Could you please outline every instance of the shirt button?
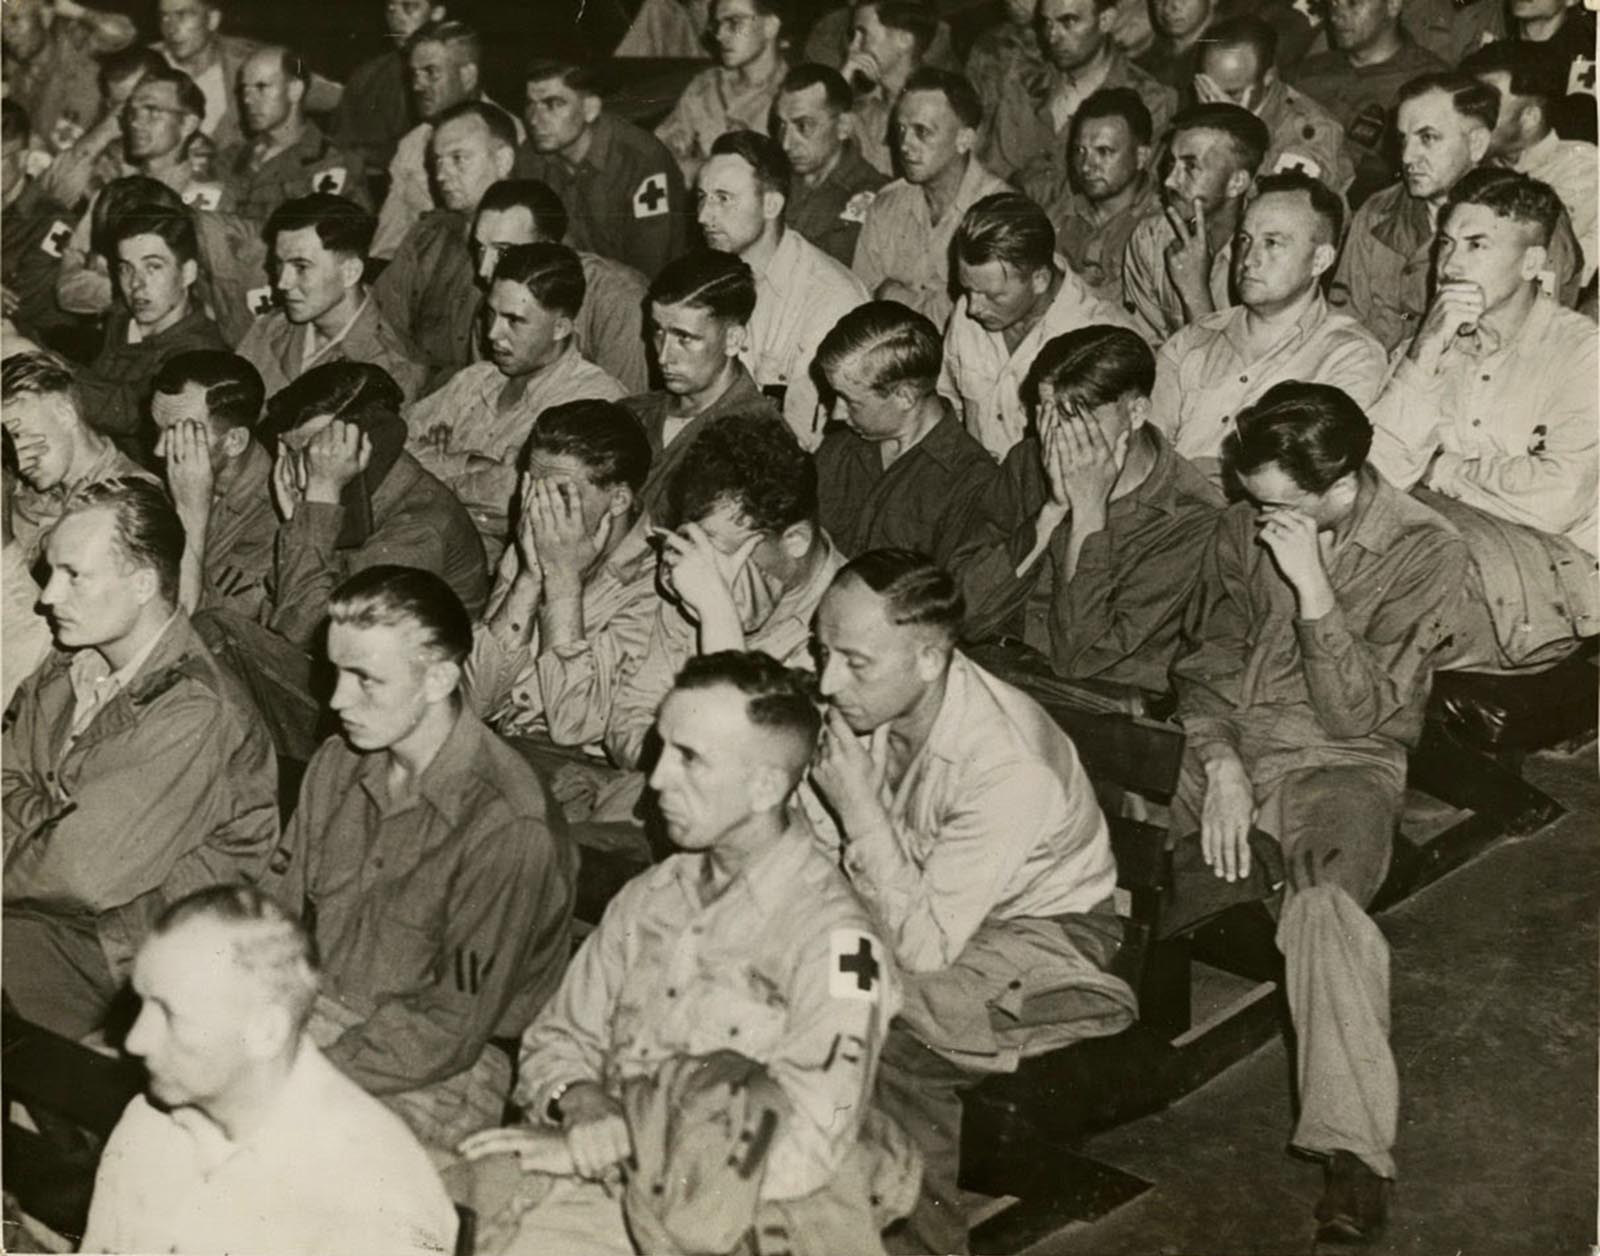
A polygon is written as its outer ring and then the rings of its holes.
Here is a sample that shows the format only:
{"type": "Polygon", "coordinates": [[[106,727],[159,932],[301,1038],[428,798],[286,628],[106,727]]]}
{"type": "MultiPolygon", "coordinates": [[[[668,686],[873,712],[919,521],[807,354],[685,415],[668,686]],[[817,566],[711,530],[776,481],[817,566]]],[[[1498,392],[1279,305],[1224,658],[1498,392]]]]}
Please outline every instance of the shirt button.
{"type": "Polygon", "coordinates": [[[677,990],[673,987],[668,987],[666,991],[667,998],[677,998],[677,990]]]}
{"type": "Polygon", "coordinates": [[[1248,383],[1248,375],[1242,375],[1238,378],[1240,383],[1248,383]]]}
{"type": "Polygon", "coordinates": [[[1472,422],[1472,426],[1476,427],[1481,425],[1481,419],[1474,419],[1472,422]]]}

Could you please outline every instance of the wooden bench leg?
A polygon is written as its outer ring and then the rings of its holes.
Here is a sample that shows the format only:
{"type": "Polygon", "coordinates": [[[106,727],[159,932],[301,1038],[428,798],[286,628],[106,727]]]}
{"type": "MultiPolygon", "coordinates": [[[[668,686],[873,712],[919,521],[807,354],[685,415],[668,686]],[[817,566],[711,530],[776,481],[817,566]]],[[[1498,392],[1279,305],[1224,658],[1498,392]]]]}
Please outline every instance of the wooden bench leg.
{"type": "Polygon", "coordinates": [[[1565,807],[1524,780],[1519,771],[1520,761],[1515,755],[1495,756],[1468,744],[1436,724],[1429,723],[1409,762],[1409,783],[1446,803],[1492,818],[1502,834],[1517,835],[1532,833],[1565,813],[1565,807]]]}

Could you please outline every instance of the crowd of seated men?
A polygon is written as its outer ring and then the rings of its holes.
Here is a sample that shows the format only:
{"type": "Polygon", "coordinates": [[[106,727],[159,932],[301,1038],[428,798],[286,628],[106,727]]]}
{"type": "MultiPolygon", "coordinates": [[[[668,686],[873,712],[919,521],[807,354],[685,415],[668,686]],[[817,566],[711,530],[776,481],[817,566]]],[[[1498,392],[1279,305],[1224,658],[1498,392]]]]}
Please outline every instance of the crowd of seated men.
{"type": "Polygon", "coordinates": [[[604,99],[595,58],[530,46],[520,101],[488,98],[481,33],[427,0],[383,6],[392,48],[334,84],[295,50],[242,39],[225,0],[159,0],[160,42],[77,0],[14,0],[3,10],[1,419],[4,431],[4,997],[8,1010],[59,1035],[144,1060],[150,1082],[104,1147],[83,1250],[439,1252],[453,1244],[452,1198],[478,1213],[478,1251],[967,1251],[960,1167],[962,1092],[1035,1056],[1129,1025],[1106,815],[1072,743],[1032,697],[973,661],[982,643],[1033,652],[1064,687],[1171,714],[1187,742],[1169,820],[1176,901],[1201,916],[1238,901],[1272,906],[1297,1044],[1295,1147],[1323,1161],[1318,1235],[1370,1242],[1387,1214],[1401,1080],[1389,1047],[1389,950],[1366,910],[1383,879],[1434,671],[1547,670],[1599,635],[1594,17],[1559,0],[1478,1],[1008,0],[972,41],[929,0],[860,0],[813,15],[779,0],[644,0],[615,57],[711,57],[651,131],[604,99]],[[583,849],[641,868],[596,919],[575,922],[583,849]]]}

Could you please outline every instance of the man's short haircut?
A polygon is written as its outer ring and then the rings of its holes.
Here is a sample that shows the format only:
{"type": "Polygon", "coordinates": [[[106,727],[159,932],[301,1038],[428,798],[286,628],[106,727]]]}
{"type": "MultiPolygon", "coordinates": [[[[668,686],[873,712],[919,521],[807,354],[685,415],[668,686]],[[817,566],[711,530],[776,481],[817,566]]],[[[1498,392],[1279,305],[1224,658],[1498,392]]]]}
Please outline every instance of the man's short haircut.
{"type": "Polygon", "coordinates": [[[141,80],[153,71],[166,68],[168,64],[160,54],[147,45],[137,44],[99,58],[98,79],[104,95],[108,85],[137,77],[141,80]]]}
{"type": "Polygon", "coordinates": [[[555,456],[570,456],[584,465],[594,486],[605,489],[625,484],[637,496],[648,477],[652,456],[649,440],[633,415],[615,402],[593,399],[583,399],[544,408],[533,424],[526,447],[529,452],[536,451],[555,456]]]}
{"type": "Polygon", "coordinates": [[[1287,381],[1274,385],[1261,398],[1236,415],[1235,431],[1224,444],[1224,461],[1234,473],[1243,477],[1275,464],[1303,492],[1322,494],[1345,475],[1358,471],[1366,460],[1372,442],[1372,426],[1361,406],[1337,386],[1299,381],[1287,381]]]}
{"type": "Polygon", "coordinates": [[[186,209],[173,209],[152,205],[138,208],[121,216],[111,224],[110,236],[113,253],[122,242],[140,235],[155,235],[165,242],[179,263],[198,261],[198,241],[193,218],[186,209]]]}
{"type": "Polygon", "coordinates": [[[0,141],[5,143],[20,142],[26,143],[30,136],[31,122],[26,109],[20,104],[9,98],[0,101],[0,141]]]}
{"type": "Polygon", "coordinates": [[[965,612],[964,598],[956,581],[951,574],[922,553],[904,548],[881,548],[864,552],[841,568],[833,579],[834,586],[853,578],[881,596],[886,601],[886,616],[892,624],[932,628],[953,644],[957,638],[965,612]]]}
{"type": "Polygon", "coordinates": [[[1205,129],[1220,133],[1228,139],[1240,167],[1254,176],[1271,144],[1270,134],[1264,122],[1247,108],[1226,102],[1203,102],[1182,110],[1172,122],[1171,132],[1174,137],[1185,131],[1205,129]]]}
{"type": "Polygon", "coordinates": [[[817,483],[815,465],[784,420],[762,412],[737,412],[717,418],[700,433],[685,452],[673,477],[669,491],[675,524],[702,520],[723,504],[731,502],[750,526],[765,534],[778,534],[797,524],[816,521],[817,483]]]}
{"type": "Polygon", "coordinates": [[[1134,89],[1127,87],[1100,88],[1089,95],[1080,105],[1072,119],[1073,135],[1084,122],[1096,119],[1120,118],[1124,121],[1137,144],[1147,146],[1153,142],[1154,124],[1149,108],[1134,89]]]}
{"type": "Polygon", "coordinates": [[[1276,66],[1279,41],[1278,33],[1272,25],[1254,14],[1245,14],[1220,21],[1207,30],[1201,44],[1202,61],[1207,50],[1224,47],[1248,47],[1255,56],[1258,79],[1276,66]]]}
{"type": "Polygon", "coordinates": [[[275,444],[279,435],[289,433],[320,416],[327,415],[337,420],[366,427],[379,416],[399,416],[405,404],[403,392],[391,375],[376,364],[344,361],[319,364],[297,377],[269,398],[264,426],[275,444]]]}
{"type": "Polygon", "coordinates": [[[0,365],[0,403],[8,404],[23,396],[57,396],[65,398],[81,413],[76,376],[68,361],[54,352],[41,349],[8,355],[0,365]]]}
{"type": "Polygon", "coordinates": [[[762,193],[777,192],[787,200],[790,194],[793,176],[792,166],[778,141],[757,132],[742,129],[726,131],[713,142],[710,151],[712,156],[727,155],[742,158],[752,169],[757,187],[762,193]]]}
{"type": "Polygon", "coordinates": [[[154,481],[140,477],[114,477],[82,484],[67,496],[61,519],[93,509],[108,509],[113,519],[112,538],[120,561],[132,568],[150,567],[156,574],[161,597],[170,607],[178,605],[179,569],[185,545],[184,527],[166,491],[154,481]]]}
{"type": "Polygon", "coordinates": [[[896,301],[874,300],[850,310],[833,326],[820,343],[815,356],[816,368],[827,375],[841,368],[846,362],[857,361],[857,374],[866,385],[882,396],[901,383],[914,383],[924,397],[935,391],[942,363],[942,341],[938,328],[924,315],[896,301]]]}
{"type": "Polygon", "coordinates": [[[468,63],[481,66],[483,57],[483,49],[481,37],[476,29],[463,22],[449,18],[435,22],[429,22],[417,30],[405,44],[407,56],[423,43],[437,43],[462,51],[468,63]]]}
{"type": "Polygon", "coordinates": [[[413,627],[421,632],[423,645],[437,660],[462,665],[472,650],[472,620],[457,595],[441,576],[419,568],[392,564],[378,564],[351,575],[335,588],[329,600],[328,615],[331,624],[362,629],[413,627]]]}
{"type": "Polygon", "coordinates": [[[574,92],[582,95],[601,96],[598,76],[593,65],[576,57],[539,57],[528,64],[524,78],[525,84],[557,80],[574,92]]]}
{"type": "Polygon", "coordinates": [[[835,116],[852,111],[854,103],[854,95],[841,73],[833,67],[811,62],[794,65],[787,73],[779,90],[783,93],[798,93],[820,85],[823,89],[826,106],[835,116]]]}
{"type": "Polygon", "coordinates": [[[91,203],[90,218],[90,242],[93,253],[114,262],[115,228],[121,217],[153,206],[187,214],[188,210],[175,191],[160,181],[144,175],[127,175],[111,180],[91,203]]]}
{"type": "Polygon", "coordinates": [[[1031,367],[1025,392],[1037,399],[1039,387],[1047,383],[1058,396],[1065,395],[1078,404],[1091,408],[1114,403],[1131,394],[1147,399],[1153,392],[1157,372],[1155,355],[1143,337],[1126,328],[1108,324],[1093,324],[1053,337],[1042,346],[1031,367]]]}
{"type": "Polygon", "coordinates": [[[901,93],[901,100],[914,91],[928,91],[942,93],[962,127],[976,130],[981,126],[983,119],[983,108],[981,100],[971,82],[962,75],[933,66],[921,66],[910,75],[901,93]]]}
{"type": "Polygon", "coordinates": [[[1559,68],[1561,63],[1544,51],[1540,44],[1521,41],[1499,40],[1476,49],[1463,59],[1459,67],[1462,72],[1474,76],[1496,73],[1508,74],[1510,94],[1534,100],[1548,112],[1552,103],[1566,95],[1565,72],[1559,68]]]}
{"type": "Polygon", "coordinates": [[[257,52],[276,53],[281,72],[287,80],[298,81],[305,87],[309,87],[312,75],[310,68],[301,54],[293,48],[282,45],[270,45],[257,49],[257,52]]]}
{"type": "Polygon", "coordinates": [[[535,234],[542,240],[559,243],[565,239],[570,225],[568,212],[559,195],[544,182],[533,179],[507,179],[495,182],[488,188],[479,202],[476,213],[480,217],[486,212],[505,212],[518,208],[526,209],[531,217],[535,234]]]}
{"type": "Polygon", "coordinates": [[[192,893],[170,904],[156,920],[151,936],[167,936],[190,922],[206,921],[224,927],[230,935],[229,959],[258,984],[273,1003],[286,1009],[296,1038],[310,1019],[320,984],[320,959],[314,937],[302,921],[257,887],[240,882],[213,886],[192,893]]]}
{"type": "Polygon", "coordinates": [[[474,117],[482,121],[494,143],[504,148],[515,150],[519,143],[515,123],[509,113],[490,101],[470,99],[461,101],[443,111],[431,121],[434,135],[446,124],[463,118],[474,117]]]}
{"type": "Polygon", "coordinates": [[[559,243],[543,241],[527,244],[509,246],[501,252],[493,273],[492,282],[510,282],[525,286],[544,309],[564,315],[570,319],[577,316],[586,294],[586,279],[579,258],[571,248],[559,243]]]}
{"type": "Polygon", "coordinates": [[[727,684],[746,698],[746,716],[754,726],[791,735],[808,758],[820,731],[822,720],[814,689],[814,679],[801,670],[787,667],[763,651],[728,651],[692,656],[678,673],[673,687],[677,690],[706,690],[727,684]]]}
{"type": "Polygon", "coordinates": [[[351,199],[341,195],[323,192],[315,192],[284,201],[270,215],[262,235],[270,246],[274,245],[279,234],[311,228],[327,251],[348,258],[365,260],[375,234],[378,221],[372,213],[351,199]]]}
{"type": "Polygon", "coordinates": [[[1500,98],[1498,91],[1467,72],[1460,70],[1444,70],[1415,76],[1400,87],[1397,100],[1397,107],[1432,92],[1442,92],[1450,97],[1453,108],[1462,117],[1492,132],[1497,124],[1500,98]]]}
{"type": "MultiPolygon", "coordinates": [[[[786,17],[785,8],[788,0],[750,0],[758,16],[776,17],[783,21],[786,17]]],[[[711,0],[711,8],[715,8],[715,0],[711,0]]]]}
{"type": "Polygon", "coordinates": [[[925,55],[937,36],[939,17],[924,0],[854,0],[852,9],[870,6],[875,10],[880,24],[887,28],[903,31],[912,36],[918,58],[925,55]]]}
{"type": "Polygon", "coordinates": [[[200,119],[205,118],[206,102],[202,91],[188,74],[171,66],[163,60],[160,64],[148,66],[139,82],[138,87],[166,84],[173,88],[178,107],[188,114],[200,119]]]}
{"type": "Polygon", "coordinates": [[[1257,180],[1252,200],[1271,194],[1305,194],[1326,238],[1324,242],[1338,248],[1341,242],[1344,222],[1344,206],[1341,198],[1320,180],[1298,169],[1290,169],[1262,176],[1257,180]]]}
{"type": "Polygon", "coordinates": [[[257,368],[245,358],[226,350],[203,349],[176,353],[162,363],[152,382],[153,393],[174,396],[181,395],[190,384],[198,385],[204,393],[207,412],[212,424],[224,431],[241,427],[253,430],[260,418],[265,399],[264,383],[257,368]]]}
{"type": "Polygon", "coordinates": [[[1477,167],[1463,175],[1450,190],[1440,215],[1441,225],[1458,205],[1475,204],[1490,209],[1496,217],[1530,226],[1537,232],[1537,243],[1548,248],[1564,209],[1559,196],[1549,185],[1526,174],[1501,167],[1477,167]]]}
{"type": "Polygon", "coordinates": [[[757,302],[755,280],[748,264],[736,256],[707,249],[697,249],[672,260],[663,267],[649,286],[647,301],[664,306],[682,305],[705,310],[723,324],[748,325],[757,302]]]}
{"type": "Polygon", "coordinates": [[[1008,190],[989,194],[975,202],[962,217],[954,236],[954,253],[959,262],[971,266],[999,262],[1015,271],[1030,273],[1053,267],[1057,235],[1049,217],[1041,207],[1022,193],[1008,190]]]}

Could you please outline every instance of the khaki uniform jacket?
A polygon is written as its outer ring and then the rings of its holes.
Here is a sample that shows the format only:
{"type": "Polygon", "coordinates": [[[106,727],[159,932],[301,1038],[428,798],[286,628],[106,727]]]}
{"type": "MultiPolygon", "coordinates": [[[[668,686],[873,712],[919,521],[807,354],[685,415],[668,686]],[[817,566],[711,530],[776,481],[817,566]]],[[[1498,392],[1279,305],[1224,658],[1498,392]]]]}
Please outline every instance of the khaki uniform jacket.
{"type": "Polygon", "coordinates": [[[254,622],[263,611],[273,570],[274,543],[279,523],[271,490],[272,458],[258,442],[250,440],[237,474],[222,494],[214,496],[207,527],[199,610],[216,609],[232,611],[254,622]]]}
{"type": "Polygon", "coordinates": [[[750,130],[766,135],[770,112],[788,68],[779,57],[769,79],[743,88],[734,81],[734,73],[716,65],[699,72],[689,83],[669,115],[655,129],[656,137],[672,152],[686,181],[693,181],[701,165],[708,159],[713,142],[728,130],[750,130]]]}
{"type": "Polygon", "coordinates": [[[372,286],[372,295],[389,326],[417,350],[417,362],[425,368],[432,388],[471,361],[472,314],[477,308],[479,297],[467,242],[468,221],[463,214],[441,209],[427,211],[403,237],[390,263],[372,286]]]}
{"type": "Polygon", "coordinates": [[[256,166],[250,141],[241,141],[218,154],[217,165],[233,211],[263,224],[282,202],[316,192],[338,194],[370,208],[364,160],[358,155],[334,145],[315,123],[307,120],[299,137],[286,148],[256,166]]]}
{"type": "Polygon", "coordinates": [[[1355,179],[1355,164],[1346,147],[1344,127],[1328,110],[1311,98],[1280,80],[1273,83],[1256,112],[1268,129],[1270,145],[1259,170],[1262,175],[1296,169],[1320,180],[1335,191],[1343,193],[1355,179]]]}
{"type": "Polygon", "coordinates": [[[376,299],[369,292],[353,320],[340,338],[325,346],[308,360],[306,354],[308,325],[292,325],[283,310],[274,310],[256,319],[235,350],[260,371],[268,398],[314,366],[341,361],[366,363],[380,367],[395,380],[407,402],[417,399],[427,372],[410,343],[389,323],[376,299]]]}
{"type": "Polygon", "coordinates": [[[110,973],[122,978],[154,922],[167,905],[190,892],[233,880],[256,880],[278,835],[276,761],[266,728],[238,682],[221,668],[180,612],[164,631],[133,679],[110,698],[76,739],[69,738],[76,702],[68,669],[72,653],[56,651],[21,686],[6,714],[3,740],[4,908],[93,923],[110,973]]]}

